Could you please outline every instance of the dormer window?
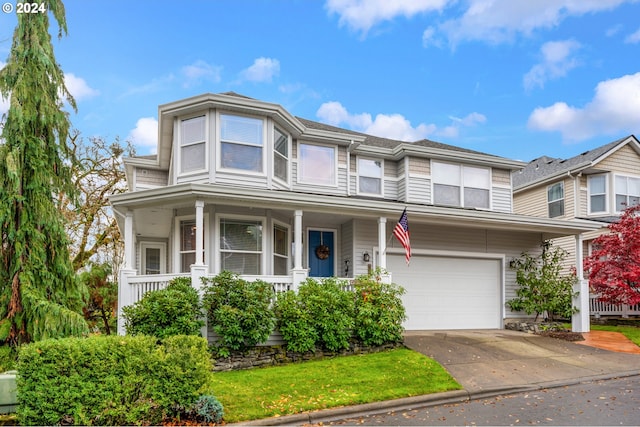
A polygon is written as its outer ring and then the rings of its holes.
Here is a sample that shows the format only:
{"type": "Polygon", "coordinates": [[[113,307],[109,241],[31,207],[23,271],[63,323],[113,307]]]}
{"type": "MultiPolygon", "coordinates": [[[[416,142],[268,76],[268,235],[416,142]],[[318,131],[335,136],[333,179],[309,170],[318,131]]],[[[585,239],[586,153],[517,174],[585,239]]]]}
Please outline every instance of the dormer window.
{"type": "Polygon", "coordinates": [[[222,114],[220,117],[220,164],[221,168],[235,169],[259,173],[263,173],[263,121],[259,119],[222,114]]]}
{"type": "Polygon", "coordinates": [[[181,121],[180,134],[180,171],[184,173],[206,170],[206,120],[205,116],[200,116],[181,121]]]}

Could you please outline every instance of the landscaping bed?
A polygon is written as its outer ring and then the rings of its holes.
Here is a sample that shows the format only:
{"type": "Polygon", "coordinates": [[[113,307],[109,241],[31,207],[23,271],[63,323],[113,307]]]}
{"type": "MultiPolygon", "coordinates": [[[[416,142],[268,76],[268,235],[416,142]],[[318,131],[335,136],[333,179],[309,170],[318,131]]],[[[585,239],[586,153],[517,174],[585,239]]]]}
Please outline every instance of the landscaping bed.
{"type": "Polygon", "coordinates": [[[571,331],[566,327],[564,323],[558,322],[540,322],[519,321],[515,322],[512,322],[505,324],[505,329],[514,330],[559,339],[573,342],[578,341],[584,341],[584,338],[581,333],[571,331]]]}

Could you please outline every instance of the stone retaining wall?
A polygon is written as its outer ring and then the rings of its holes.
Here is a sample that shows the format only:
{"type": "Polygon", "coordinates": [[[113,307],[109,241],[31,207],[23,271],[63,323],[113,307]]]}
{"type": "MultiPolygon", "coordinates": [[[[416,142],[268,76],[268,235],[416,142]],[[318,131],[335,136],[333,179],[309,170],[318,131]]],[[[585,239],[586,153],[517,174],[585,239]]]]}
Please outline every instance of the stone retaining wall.
{"type": "Polygon", "coordinates": [[[214,371],[226,371],[248,369],[259,367],[281,365],[295,362],[321,359],[339,356],[374,353],[400,347],[404,345],[400,342],[381,346],[365,346],[355,343],[351,345],[349,349],[339,352],[333,352],[318,350],[314,352],[299,353],[287,351],[285,345],[263,346],[255,347],[246,351],[233,353],[230,357],[224,358],[214,358],[214,371]]]}
{"type": "Polygon", "coordinates": [[[505,329],[518,331],[530,333],[534,334],[538,334],[542,332],[553,331],[566,331],[566,329],[561,322],[543,322],[521,321],[514,321],[505,323],[505,329]]]}

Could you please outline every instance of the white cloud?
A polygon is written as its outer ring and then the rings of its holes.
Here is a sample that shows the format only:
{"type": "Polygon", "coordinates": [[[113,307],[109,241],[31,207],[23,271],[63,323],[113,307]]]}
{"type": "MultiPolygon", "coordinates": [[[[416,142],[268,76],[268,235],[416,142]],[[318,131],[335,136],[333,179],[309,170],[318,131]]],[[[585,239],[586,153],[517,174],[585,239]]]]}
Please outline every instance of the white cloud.
{"type": "Polygon", "coordinates": [[[201,59],[192,64],[182,67],[182,73],[186,80],[183,84],[184,87],[190,87],[198,84],[204,81],[209,81],[215,83],[219,83],[221,80],[222,67],[211,65],[201,59]]]}
{"type": "Polygon", "coordinates": [[[640,42],[640,29],[629,35],[625,38],[625,43],[629,43],[633,44],[638,43],[640,42]]]}
{"type": "Polygon", "coordinates": [[[402,16],[409,18],[417,14],[433,11],[441,11],[451,0],[336,0],[328,0],[325,5],[330,14],[336,13],[340,16],[339,21],[340,25],[346,25],[351,29],[355,31],[359,31],[365,34],[373,27],[381,22],[391,20],[398,16],[402,16]]]}
{"type": "Polygon", "coordinates": [[[619,78],[603,81],[596,86],[594,98],[582,108],[570,106],[564,102],[558,102],[549,107],[540,107],[534,110],[528,119],[528,127],[535,130],[561,132],[565,141],[581,141],[600,134],[615,134],[621,132],[639,132],[638,117],[640,113],[640,72],[635,74],[623,76],[619,78]]]}
{"type": "Polygon", "coordinates": [[[278,60],[270,58],[261,57],[256,59],[251,66],[241,72],[241,75],[244,80],[255,82],[271,82],[274,77],[279,75],[280,69],[280,64],[278,60]]]}
{"type": "Polygon", "coordinates": [[[132,142],[134,146],[145,149],[144,151],[150,150],[154,154],[157,150],[158,122],[154,117],[145,117],[139,119],[136,124],[136,127],[128,134],[127,140],[132,142]]]}
{"type": "Polygon", "coordinates": [[[399,114],[377,114],[373,120],[370,113],[351,114],[341,103],[333,101],[322,104],[316,114],[323,122],[336,126],[344,125],[353,130],[380,137],[412,142],[426,138],[430,135],[435,135],[447,137],[458,137],[460,127],[474,126],[479,123],[483,123],[487,120],[484,115],[474,112],[462,118],[450,117],[452,124],[440,129],[434,124],[426,124],[422,123],[414,127],[405,117],[399,114]]]}
{"type": "Polygon", "coordinates": [[[100,93],[98,90],[91,88],[83,78],[79,77],[72,73],[65,73],[64,78],[67,89],[76,101],[78,101],[96,96],[100,93]]]}
{"type": "Polygon", "coordinates": [[[573,40],[565,40],[563,41],[553,41],[545,43],[541,48],[542,62],[533,66],[525,75],[523,79],[525,88],[528,90],[538,87],[543,88],[546,80],[553,79],[565,76],[570,70],[578,66],[579,62],[574,55],[576,51],[580,49],[581,45],[577,42],[573,40]]]}

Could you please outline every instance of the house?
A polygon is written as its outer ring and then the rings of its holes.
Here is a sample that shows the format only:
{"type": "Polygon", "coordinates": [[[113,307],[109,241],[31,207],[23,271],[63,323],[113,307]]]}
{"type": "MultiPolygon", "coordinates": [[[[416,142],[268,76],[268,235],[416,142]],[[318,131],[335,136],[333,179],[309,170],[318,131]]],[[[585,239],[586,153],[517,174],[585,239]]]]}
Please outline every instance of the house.
{"type": "MultiPolygon", "coordinates": [[[[249,279],[262,278],[279,290],[293,289],[307,277],[354,277],[379,267],[389,272],[384,277],[407,288],[404,301],[408,315],[407,330],[436,329],[502,328],[506,319],[523,316],[506,310],[504,302],[515,295],[515,273],[508,268],[509,260],[525,251],[539,250],[542,240],[568,236],[579,243],[581,233],[597,228],[587,221],[553,219],[513,214],[511,173],[524,167],[522,162],[426,140],[411,143],[376,137],[295,117],[281,106],[232,93],[205,94],[158,106],[158,154],[125,159],[128,192],[110,198],[124,238],[125,260],[119,279],[120,309],[138,300],[148,290],[163,288],[172,277],[190,274],[196,287],[200,277],[231,270],[249,279]],[[413,258],[407,267],[402,246],[392,237],[392,230],[405,207],[408,213],[413,258]]],[[[574,329],[588,328],[588,318],[575,316],[574,329]]]]}
{"type": "MultiPolygon", "coordinates": [[[[567,268],[577,266],[576,257],[583,258],[590,253],[593,240],[602,234],[608,232],[607,225],[617,220],[624,209],[640,203],[640,143],[635,136],[631,135],[568,159],[553,158],[544,156],[530,162],[522,169],[513,174],[513,183],[514,211],[519,214],[567,220],[584,219],[600,222],[601,228],[583,233],[582,247],[576,250],[573,240],[567,237],[555,239],[554,244],[567,250],[568,256],[566,263],[567,268]]],[[[611,311],[600,304],[596,311],[611,311]]],[[[592,310],[596,307],[595,296],[592,296],[592,310]]]]}

